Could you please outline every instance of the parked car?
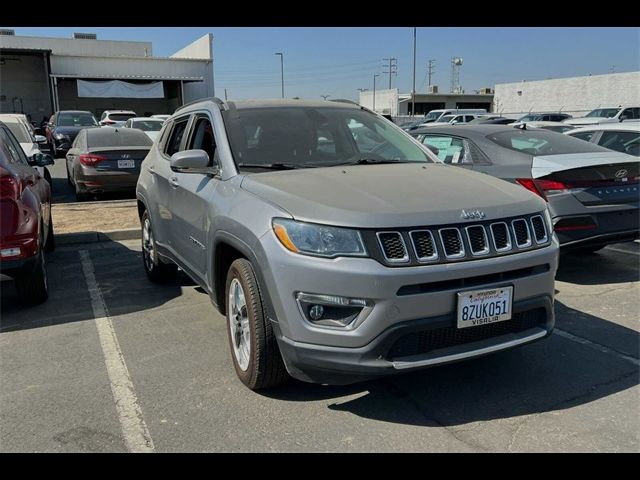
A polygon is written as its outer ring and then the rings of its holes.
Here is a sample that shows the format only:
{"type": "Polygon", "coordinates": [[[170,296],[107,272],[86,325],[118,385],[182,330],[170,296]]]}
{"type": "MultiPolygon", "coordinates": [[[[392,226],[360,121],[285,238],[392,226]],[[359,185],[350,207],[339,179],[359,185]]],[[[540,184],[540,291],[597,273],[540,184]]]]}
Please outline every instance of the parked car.
{"type": "Polygon", "coordinates": [[[438,156],[442,161],[495,176],[521,185],[547,201],[553,219],[554,229],[563,248],[586,252],[597,251],[608,244],[634,240],[640,236],[639,194],[640,190],[640,161],[632,156],[616,152],[557,133],[540,129],[514,128],[510,126],[470,125],[457,127],[437,127],[421,129],[414,134],[419,141],[439,148],[438,156]]]}
{"type": "Polygon", "coordinates": [[[167,120],[171,115],[167,114],[154,114],[156,115],[152,115],[152,119],[153,118],[161,119],[163,122],[167,120]]]}
{"type": "MultiPolygon", "coordinates": [[[[42,153],[39,148],[38,140],[42,140],[44,137],[38,136],[34,137],[24,123],[20,120],[5,116],[6,115],[0,115],[0,121],[3,121],[6,127],[10,129],[29,161],[31,161],[35,155],[42,153]]],[[[48,169],[42,166],[34,165],[34,167],[45,180],[51,185],[52,185],[51,175],[48,169]]]]}
{"type": "Polygon", "coordinates": [[[76,138],[72,147],[66,155],[67,182],[74,187],[77,200],[82,201],[93,195],[110,192],[134,190],[136,186],[141,164],[153,143],[143,131],[131,128],[100,128],[82,130],[76,138]]]}
{"type": "Polygon", "coordinates": [[[479,115],[485,114],[487,113],[486,109],[439,109],[437,110],[432,110],[427,114],[425,115],[423,123],[438,122],[443,116],[448,115],[466,114],[479,115]]]}
{"type": "Polygon", "coordinates": [[[573,118],[572,115],[564,113],[558,112],[542,112],[532,113],[530,112],[517,120],[517,122],[523,123],[528,122],[562,122],[573,118]]]}
{"type": "Polygon", "coordinates": [[[0,275],[14,279],[18,296],[24,303],[33,304],[44,302],[48,296],[48,286],[46,270],[45,252],[51,252],[54,247],[53,224],[51,218],[51,192],[49,184],[31,165],[42,167],[53,164],[53,157],[38,152],[29,160],[12,132],[5,123],[0,121],[0,275]]]}
{"type": "Polygon", "coordinates": [[[443,115],[438,121],[432,122],[426,124],[422,124],[422,126],[429,127],[440,125],[450,125],[463,124],[468,123],[474,120],[476,116],[472,114],[452,114],[450,115],[443,115]]]}
{"type": "Polygon", "coordinates": [[[548,130],[553,131],[559,133],[563,133],[576,128],[563,122],[547,121],[538,121],[522,122],[518,121],[510,125],[517,128],[526,123],[527,128],[539,128],[548,130]]]}
{"type": "Polygon", "coordinates": [[[115,127],[122,127],[127,120],[138,116],[134,111],[126,110],[107,110],[102,113],[99,124],[102,126],[115,127]]]}
{"type": "Polygon", "coordinates": [[[141,130],[153,141],[156,139],[159,133],[164,122],[163,120],[157,118],[147,117],[133,117],[126,121],[123,128],[136,128],[141,130]]]}
{"type": "Polygon", "coordinates": [[[93,114],[87,111],[74,111],[69,110],[65,111],[59,111],[53,114],[49,120],[45,131],[50,151],[54,158],[58,158],[58,156],[66,154],[78,134],[78,132],[85,128],[96,127],[98,124],[93,114]]]}
{"type": "Polygon", "coordinates": [[[494,116],[488,115],[486,116],[477,116],[475,119],[467,123],[472,124],[488,124],[505,125],[514,123],[517,120],[500,116],[494,116]]]}
{"type": "Polygon", "coordinates": [[[143,266],[149,278],[156,283],[172,277],[178,265],[201,286],[226,318],[232,360],[239,379],[251,389],[267,388],[285,381],[289,375],[304,381],[334,384],[343,384],[470,358],[548,337],[554,326],[553,301],[558,248],[545,201],[527,190],[492,177],[441,164],[429,150],[379,115],[353,104],[291,100],[227,102],[209,98],[178,109],[166,124],[143,164],[136,191],[142,228],[143,266]],[[368,128],[371,134],[361,143],[350,130],[368,128]]]}
{"type": "Polygon", "coordinates": [[[598,108],[591,111],[585,117],[577,118],[573,118],[565,121],[570,125],[579,126],[607,123],[613,123],[636,120],[640,120],[640,107],[636,107],[618,106],[619,107],[598,108]]]}
{"type": "Polygon", "coordinates": [[[565,132],[568,136],[585,140],[609,149],[635,156],[640,156],[640,122],[623,122],[621,123],[612,123],[589,126],[570,130],[565,132]]]}

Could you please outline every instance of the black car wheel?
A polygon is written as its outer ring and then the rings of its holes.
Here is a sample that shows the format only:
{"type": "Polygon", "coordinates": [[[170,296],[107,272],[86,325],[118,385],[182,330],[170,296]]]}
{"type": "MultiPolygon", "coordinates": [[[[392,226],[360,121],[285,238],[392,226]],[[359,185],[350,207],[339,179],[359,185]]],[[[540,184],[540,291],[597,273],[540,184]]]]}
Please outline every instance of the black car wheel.
{"type": "Polygon", "coordinates": [[[52,252],[55,248],[55,241],[53,225],[51,213],[50,212],[49,219],[49,224],[48,228],[47,239],[44,248],[47,253],[52,252]]]}

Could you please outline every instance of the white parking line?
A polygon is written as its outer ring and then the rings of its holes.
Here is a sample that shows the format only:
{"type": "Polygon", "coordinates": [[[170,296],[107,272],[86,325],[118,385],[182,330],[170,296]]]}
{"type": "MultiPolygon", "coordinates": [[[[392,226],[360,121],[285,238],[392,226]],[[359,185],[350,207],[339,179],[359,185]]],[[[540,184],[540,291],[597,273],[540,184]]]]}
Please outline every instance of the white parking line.
{"type": "Polygon", "coordinates": [[[621,253],[625,253],[633,255],[640,256],[640,252],[637,252],[620,249],[616,248],[608,247],[606,249],[610,251],[613,251],[621,253]]]}
{"type": "Polygon", "coordinates": [[[138,402],[131,379],[100,289],[95,278],[94,268],[88,250],[80,250],[83,271],[91,298],[92,307],[111,387],[126,447],[130,452],[145,453],[154,453],[154,446],[150,434],[143,418],[142,411],[138,402]]]}
{"type": "Polygon", "coordinates": [[[566,331],[555,328],[554,333],[558,335],[580,344],[593,348],[601,352],[612,355],[630,362],[636,366],[640,366],[640,360],[634,357],[620,353],[602,345],[593,342],[582,337],[577,336],[570,333],[566,331]]]}

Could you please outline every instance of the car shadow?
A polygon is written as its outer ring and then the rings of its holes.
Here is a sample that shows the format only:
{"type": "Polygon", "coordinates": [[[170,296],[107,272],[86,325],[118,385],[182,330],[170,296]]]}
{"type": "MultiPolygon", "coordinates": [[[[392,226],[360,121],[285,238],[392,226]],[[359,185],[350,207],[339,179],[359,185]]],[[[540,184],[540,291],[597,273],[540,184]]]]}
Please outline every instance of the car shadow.
{"type": "Polygon", "coordinates": [[[561,254],[557,274],[555,280],[582,285],[592,285],[626,283],[640,280],[640,259],[638,255],[640,245],[635,242],[612,245],[615,250],[607,248],[591,254],[582,254],[569,252],[561,254]]]}
{"type": "Polygon", "coordinates": [[[21,305],[16,293],[14,282],[7,280],[0,282],[0,332],[4,332],[51,326],[94,319],[90,294],[84,272],[80,251],[84,249],[88,252],[98,285],[111,315],[119,315],[145,311],[162,305],[182,295],[185,288],[198,289],[197,285],[183,272],[179,270],[175,278],[163,284],[154,284],[147,278],[143,267],[141,253],[117,242],[106,241],[96,244],[81,245],[76,248],[70,246],[59,248],[47,256],[47,272],[49,279],[49,299],[43,304],[32,306],[21,305]]]}
{"type": "MultiPolygon", "coordinates": [[[[638,385],[639,379],[637,363],[572,340],[559,332],[530,345],[468,361],[346,386],[325,386],[293,381],[281,387],[263,392],[266,397],[297,402],[336,400],[326,408],[350,413],[364,418],[387,422],[418,426],[458,426],[480,421],[509,418],[567,409],[618,393],[638,385]]],[[[616,337],[624,344],[638,344],[640,337],[638,332],[588,314],[583,314],[582,321],[596,326],[602,335],[616,337]]],[[[558,317],[562,317],[568,308],[556,301],[558,317]]]]}

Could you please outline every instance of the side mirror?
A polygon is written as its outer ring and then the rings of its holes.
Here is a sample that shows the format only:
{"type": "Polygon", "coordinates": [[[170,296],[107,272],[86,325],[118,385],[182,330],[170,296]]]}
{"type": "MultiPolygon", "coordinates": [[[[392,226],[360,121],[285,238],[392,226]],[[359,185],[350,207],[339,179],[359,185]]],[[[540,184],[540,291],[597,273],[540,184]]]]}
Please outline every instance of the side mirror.
{"type": "Polygon", "coordinates": [[[42,135],[36,134],[35,137],[35,142],[40,144],[41,143],[45,143],[47,142],[46,137],[42,135]]]}
{"type": "Polygon", "coordinates": [[[178,152],[172,155],[170,161],[170,166],[172,171],[180,173],[190,173],[210,175],[216,175],[218,172],[218,168],[209,166],[210,160],[208,155],[204,150],[196,149],[178,152]]]}
{"type": "Polygon", "coordinates": [[[39,153],[35,153],[31,158],[30,165],[34,166],[45,167],[49,165],[54,165],[55,163],[54,159],[51,155],[47,154],[39,153]]]}

